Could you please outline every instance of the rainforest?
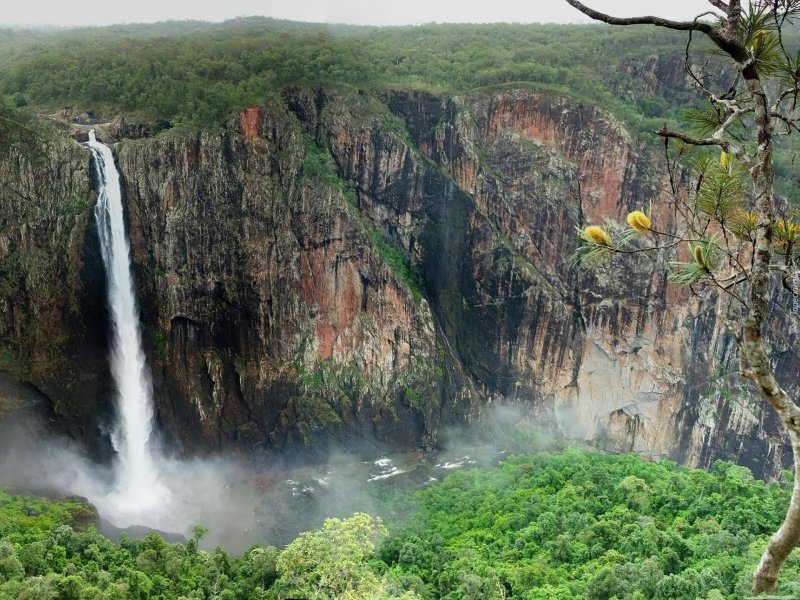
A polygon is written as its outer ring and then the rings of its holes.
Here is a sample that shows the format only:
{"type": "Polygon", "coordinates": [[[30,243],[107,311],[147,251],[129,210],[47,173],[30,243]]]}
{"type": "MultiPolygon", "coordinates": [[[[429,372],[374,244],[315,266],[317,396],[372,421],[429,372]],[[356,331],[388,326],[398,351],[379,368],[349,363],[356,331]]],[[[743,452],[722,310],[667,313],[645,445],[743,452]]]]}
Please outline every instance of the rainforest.
{"type": "MultiPolygon", "coordinates": [[[[747,597],[749,577],[769,533],[780,521],[789,494],[784,485],[757,482],[747,469],[720,461],[709,471],[689,470],[666,462],[648,463],[633,455],[611,456],[577,449],[508,459],[496,467],[457,472],[417,493],[384,493],[380,503],[384,518],[363,513],[326,519],[319,529],[301,534],[281,549],[256,545],[233,557],[220,548],[201,550],[205,528],[198,526],[185,544],[169,543],[153,532],[136,541],[123,533],[117,544],[97,533],[91,508],[74,498],[57,502],[23,496],[0,495],[3,524],[0,549],[3,597],[14,598],[442,598],[645,598],[666,599],[747,597]]],[[[786,569],[785,595],[797,594],[800,560],[794,558],[786,569]]]]}

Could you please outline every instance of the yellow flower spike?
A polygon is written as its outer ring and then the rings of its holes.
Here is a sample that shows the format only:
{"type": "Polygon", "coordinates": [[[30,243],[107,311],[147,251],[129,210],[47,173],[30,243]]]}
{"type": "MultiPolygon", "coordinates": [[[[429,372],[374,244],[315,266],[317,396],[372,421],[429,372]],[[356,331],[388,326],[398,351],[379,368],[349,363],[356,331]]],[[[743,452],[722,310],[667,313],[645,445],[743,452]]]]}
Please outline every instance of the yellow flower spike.
{"type": "Polygon", "coordinates": [[[641,211],[634,211],[629,213],[626,219],[627,222],[630,227],[640,233],[645,233],[649,231],[651,227],[651,220],[641,211]]]}
{"type": "Polygon", "coordinates": [[[705,257],[702,246],[698,245],[694,247],[693,254],[695,262],[700,266],[704,268],[707,268],[705,257]]]}
{"type": "Polygon", "coordinates": [[[601,227],[592,225],[585,228],[584,233],[585,237],[589,239],[596,244],[601,245],[611,246],[611,236],[601,227]]]}
{"type": "Polygon", "coordinates": [[[723,168],[727,169],[731,159],[731,155],[723,150],[720,155],[720,164],[723,168]]]}

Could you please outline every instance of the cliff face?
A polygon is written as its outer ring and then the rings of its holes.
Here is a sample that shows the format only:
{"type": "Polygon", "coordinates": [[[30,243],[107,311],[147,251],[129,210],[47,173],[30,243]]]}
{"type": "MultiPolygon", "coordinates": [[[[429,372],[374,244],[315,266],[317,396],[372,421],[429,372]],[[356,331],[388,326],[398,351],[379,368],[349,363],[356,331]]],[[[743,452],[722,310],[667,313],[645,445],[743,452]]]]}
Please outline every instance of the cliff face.
{"type": "MultiPolygon", "coordinates": [[[[360,442],[404,448],[435,445],[442,425],[478,420],[489,403],[499,401],[524,407],[538,428],[616,450],[631,450],[705,466],[717,458],[735,459],[768,477],[790,458],[775,418],[737,377],[734,350],[715,320],[714,298],[703,302],[667,284],[663,267],[643,257],[592,275],[569,268],[577,224],[618,218],[659,198],[664,182],[657,153],[633,137],[609,114],[559,95],[513,90],[446,98],[410,91],[373,94],[329,89],[287,88],[278,99],[245,110],[216,131],[194,134],[170,133],[117,143],[116,152],[123,177],[145,335],[152,358],[159,422],[167,437],[190,451],[228,447],[268,449],[325,449],[325,441],[360,442]]],[[[67,346],[86,338],[78,385],[94,391],[77,399],[30,366],[45,344],[24,334],[6,315],[21,310],[11,295],[4,295],[3,338],[15,343],[25,375],[52,398],[64,398],[65,414],[104,409],[98,395],[105,372],[98,364],[105,336],[86,330],[87,297],[97,297],[86,191],[64,242],[40,236],[35,239],[58,258],[51,267],[65,273],[63,292],[34,314],[50,314],[49,331],[62,332],[67,346]]],[[[773,352],[782,382],[797,394],[798,316],[786,308],[773,325],[773,352]]],[[[88,156],[73,144],[45,163],[70,174],[60,185],[85,191],[88,156]]],[[[9,221],[14,245],[28,255],[23,224],[9,221]]],[[[55,200],[37,200],[42,215],[52,215],[55,200]]],[[[667,227],[671,215],[657,210],[656,220],[667,227]]],[[[788,308],[788,297],[776,291],[775,303],[788,308]]]]}
{"type": "MultiPolygon", "coordinates": [[[[13,145],[0,155],[0,324],[0,369],[2,376],[30,382],[50,399],[52,410],[70,434],[85,441],[97,455],[103,454],[105,446],[97,429],[108,424],[111,391],[107,361],[107,317],[103,298],[105,286],[97,238],[92,222],[91,174],[88,153],[72,141],[37,141],[30,146],[13,145]]],[[[10,386],[0,393],[0,413],[24,408],[14,399],[20,396],[10,386]]]]}
{"type": "MultiPolygon", "coordinates": [[[[590,276],[569,268],[568,259],[575,247],[574,225],[580,222],[622,221],[626,213],[658,199],[665,182],[659,157],[648,147],[632,139],[617,121],[603,112],[554,95],[512,91],[436,102],[431,96],[393,96],[387,103],[405,118],[417,147],[469,196],[468,270],[459,279],[460,312],[435,301],[432,306],[445,312],[442,327],[446,336],[461,340],[459,355],[483,396],[520,402],[561,433],[615,450],[632,450],[704,467],[720,456],[736,460],[765,475],[790,462],[789,448],[779,439],[780,425],[768,409],[762,411],[759,396],[738,379],[735,352],[715,318],[715,298],[703,303],[667,283],[664,266],[645,259],[617,261],[612,269],[590,276]]],[[[798,318],[786,293],[777,292],[774,300],[779,314],[772,326],[773,350],[781,382],[796,394],[798,383],[791,375],[798,364],[798,318]]],[[[668,229],[672,216],[656,209],[656,220],[668,229]]]]}
{"type": "Polygon", "coordinates": [[[120,144],[119,163],[126,180],[133,253],[141,290],[143,316],[153,348],[159,417],[166,431],[190,448],[217,448],[234,444],[250,447],[319,447],[323,440],[360,438],[403,448],[435,443],[441,376],[434,375],[439,362],[430,307],[389,267],[370,237],[376,235],[348,200],[328,158],[281,105],[270,105],[247,110],[224,131],[120,144]]]}

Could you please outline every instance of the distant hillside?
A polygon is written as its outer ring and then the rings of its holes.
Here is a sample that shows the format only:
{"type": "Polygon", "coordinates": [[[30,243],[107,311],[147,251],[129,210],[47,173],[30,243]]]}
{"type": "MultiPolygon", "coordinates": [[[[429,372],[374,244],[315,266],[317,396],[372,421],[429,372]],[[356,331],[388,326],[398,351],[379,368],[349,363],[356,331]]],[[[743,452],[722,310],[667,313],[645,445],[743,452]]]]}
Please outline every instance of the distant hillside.
{"type": "Polygon", "coordinates": [[[686,37],[672,32],[635,28],[615,29],[604,26],[570,25],[431,25],[387,28],[317,25],[250,17],[221,23],[181,22],[48,31],[5,30],[0,38],[0,91],[19,106],[52,109],[75,105],[79,110],[119,111],[192,124],[216,123],[233,110],[263,101],[264,97],[287,83],[342,84],[365,88],[396,87],[460,93],[479,87],[519,83],[562,91],[610,109],[637,128],[653,129],[663,117],[674,117],[694,96],[690,89],[654,89],[635,64],[658,55],[682,63],[686,37]]]}

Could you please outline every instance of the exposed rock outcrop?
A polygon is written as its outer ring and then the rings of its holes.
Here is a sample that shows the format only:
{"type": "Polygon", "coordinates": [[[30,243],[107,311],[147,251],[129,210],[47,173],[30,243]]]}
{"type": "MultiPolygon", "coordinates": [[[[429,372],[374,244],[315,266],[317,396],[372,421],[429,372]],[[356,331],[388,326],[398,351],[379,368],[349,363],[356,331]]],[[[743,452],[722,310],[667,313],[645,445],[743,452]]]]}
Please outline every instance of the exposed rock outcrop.
{"type": "Polygon", "coordinates": [[[367,441],[405,447],[435,443],[439,417],[440,382],[431,374],[438,362],[433,323],[427,301],[418,297],[388,268],[371,238],[373,231],[349,202],[325,152],[316,147],[284,107],[272,104],[246,110],[227,130],[129,143],[119,146],[119,165],[126,178],[133,253],[140,285],[143,313],[154,351],[159,413],[164,427],[187,447],[216,448],[233,444],[264,447],[316,446],[329,437],[351,440],[354,434],[367,441]]]}

